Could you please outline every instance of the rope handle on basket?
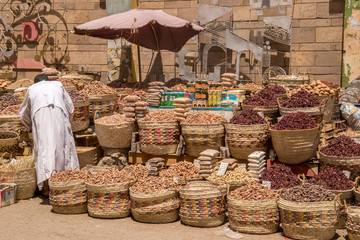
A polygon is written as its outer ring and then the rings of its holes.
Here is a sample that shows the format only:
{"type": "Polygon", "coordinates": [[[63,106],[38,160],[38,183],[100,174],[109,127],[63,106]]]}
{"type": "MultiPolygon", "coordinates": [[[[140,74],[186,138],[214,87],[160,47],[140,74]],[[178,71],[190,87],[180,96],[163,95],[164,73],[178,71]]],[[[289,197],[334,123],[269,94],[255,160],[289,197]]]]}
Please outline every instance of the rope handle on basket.
{"type": "Polygon", "coordinates": [[[227,196],[229,199],[230,189],[230,184],[226,183],[227,192],[227,196]]]}
{"type": "Polygon", "coordinates": [[[55,175],[58,171],[56,169],[52,170],[52,171],[50,175],[52,178],[54,171],[55,173],[55,175]]]}
{"type": "Polygon", "coordinates": [[[359,185],[360,180],[360,176],[358,176],[357,178],[356,176],[355,183],[355,187],[356,189],[359,185]]]}
{"type": "Polygon", "coordinates": [[[269,118],[267,117],[263,118],[265,119],[266,123],[267,124],[269,129],[271,128],[271,123],[269,118]]]}
{"type": "Polygon", "coordinates": [[[10,156],[9,160],[10,158],[10,162],[13,156],[12,153],[6,152],[5,152],[1,155],[0,160],[0,165],[4,164],[4,158],[5,154],[8,154],[10,156]]]}
{"type": "Polygon", "coordinates": [[[328,100],[328,98],[324,98],[320,103],[320,106],[326,105],[326,104],[328,100]]]}
{"type": "Polygon", "coordinates": [[[306,181],[306,177],[305,174],[300,174],[299,173],[298,178],[303,185],[306,181]]]}
{"type": "Polygon", "coordinates": [[[339,193],[334,199],[335,210],[336,209],[338,209],[341,203],[341,193],[339,193]]]}
{"type": "Polygon", "coordinates": [[[277,97],[276,99],[279,107],[281,107],[282,103],[280,97],[277,97]]]}
{"type": "Polygon", "coordinates": [[[268,73],[268,80],[270,80],[271,74],[272,72],[275,77],[277,76],[277,75],[275,71],[271,69],[270,69],[268,73]]]}
{"type": "Polygon", "coordinates": [[[284,189],[285,188],[282,188],[278,190],[276,195],[275,198],[276,196],[276,200],[277,206],[280,199],[281,195],[281,194],[284,189]]]}
{"type": "Polygon", "coordinates": [[[95,123],[96,117],[99,111],[97,109],[94,113],[93,120],[95,123]]]}
{"type": "Polygon", "coordinates": [[[345,210],[347,213],[348,208],[347,201],[346,203],[346,199],[343,200],[345,210]]]}

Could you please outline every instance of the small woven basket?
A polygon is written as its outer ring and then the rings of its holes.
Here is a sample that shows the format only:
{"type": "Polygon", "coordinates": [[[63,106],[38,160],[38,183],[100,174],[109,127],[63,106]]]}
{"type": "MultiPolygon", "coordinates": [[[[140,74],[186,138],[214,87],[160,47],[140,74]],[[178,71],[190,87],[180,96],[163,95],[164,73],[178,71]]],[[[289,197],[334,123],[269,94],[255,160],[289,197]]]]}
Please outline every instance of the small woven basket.
{"type": "Polygon", "coordinates": [[[280,210],[281,219],[281,223],[285,236],[295,239],[306,239],[329,240],[333,238],[336,233],[339,210],[337,200],[331,201],[299,203],[285,200],[281,198],[278,201],[278,206],[280,210]]]}
{"type": "Polygon", "coordinates": [[[77,180],[62,182],[52,182],[49,178],[49,186],[50,190],[49,199],[50,203],[52,206],[52,210],[57,213],[66,214],[78,214],[87,212],[87,195],[86,188],[84,180],[77,180]]]}
{"type": "Polygon", "coordinates": [[[179,200],[177,196],[177,191],[174,189],[169,189],[151,193],[141,193],[132,191],[130,187],[131,211],[133,216],[136,221],[148,223],[168,223],[173,222],[177,220],[179,215],[179,200]]]}
{"type": "Polygon", "coordinates": [[[277,232],[279,225],[279,211],[277,205],[276,199],[265,200],[261,201],[248,201],[232,199],[228,197],[228,216],[230,228],[236,231],[244,233],[259,234],[269,234],[277,232]]]}
{"type": "Polygon", "coordinates": [[[181,123],[181,130],[185,140],[186,150],[186,154],[193,157],[199,157],[200,153],[208,149],[214,149],[219,151],[220,147],[224,146],[224,137],[225,135],[224,126],[222,123],[214,124],[199,124],[181,123]]]}
{"type": "Polygon", "coordinates": [[[298,112],[302,112],[305,113],[314,119],[315,123],[317,123],[318,124],[322,122],[325,110],[326,103],[327,99],[323,99],[323,102],[321,102],[320,106],[315,107],[301,108],[289,108],[281,107],[281,104],[279,104],[280,115],[283,116],[298,112]]]}
{"type": "Polygon", "coordinates": [[[88,192],[88,212],[91,217],[102,218],[122,218],[130,216],[130,209],[129,186],[129,182],[125,182],[123,183],[110,184],[102,185],[97,185],[86,183],[86,187],[88,192]]]}
{"type": "Polygon", "coordinates": [[[225,124],[226,134],[226,141],[232,156],[237,159],[247,159],[250,154],[255,151],[262,151],[267,152],[268,146],[269,135],[268,128],[267,124],[253,125],[245,125],[229,124],[225,124]]]}
{"type": "Polygon", "coordinates": [[[19,114],[14,114],[16,115],[0,115],[0,131],[6,131],[15,132],[19,132],[19,131],[23,132],[27,131],[25,126],[21,123],[20,116],[19,114]]]}
{"type": "Polygon", "coordinates": [[[8,131],[0,131],[0,153],[3,153],[7,152],[12,153],[17,151],[18,150],[18,146],[17,146],[19,138],[19,136],[16,132],[8,131]]]}
{"type": "Polygon", "coordinates": [[[288,164],[296,164],[301,163],[309,159],[315,155],[318,146],[320,134],[320,126],[311,129],[295,130],[276,130],[270,128],[270,132],[273,146],[275,151],[281,162],[288,164]]]}
{"type": "Polygon", "coordinates": [[[179,126],[177,122],[154,122],[138,121],[139,128],[140,144],[141,151],[148,154],[160,155],[175,154],[177,149],[180,137],[180,133],[179,126]]]}
{"type": "Polygon", "coordinates": [[[352,157],[343,157],[331,156],[323,154],[320,149],[320,155],[319,153],[320,159],[320,169],[322,170],[326,168],[327,167],[333,167],[339,169],[343,171],[345,170],[350,172],[350,176],[349,179],[353,181],[355,181],[356,177],[359,176],[360,172],[360,156],[352,157]]]}
{"type": "Polygon", "coordinates": [[[180,194],[180,212],[179,214],[182,222],[187,225],[198,227],[215,227],[221,225],[225,220],[225,206],[226,198],[225,200],[226,192],[226,185],[213,183],[206,181],[193,181],[195,182],[190,182],[185,186],[181,187],[179,192],[180,194]]]}
{"type": "Polygon", "coordinates": [[[347,216],[346,227],[349,239],[352,240],[360,240],[360,207],[353,206],[349,206],[346,211],[347,211],[347,216]]]}

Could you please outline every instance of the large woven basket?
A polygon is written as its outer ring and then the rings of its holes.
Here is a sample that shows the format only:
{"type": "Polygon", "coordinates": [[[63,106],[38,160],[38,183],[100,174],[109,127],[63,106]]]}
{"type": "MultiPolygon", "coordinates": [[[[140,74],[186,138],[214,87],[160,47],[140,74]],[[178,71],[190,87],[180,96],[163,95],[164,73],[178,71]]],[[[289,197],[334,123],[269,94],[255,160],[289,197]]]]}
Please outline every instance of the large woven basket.
{"type": "Polygon", "coordinates": [[[88,212],[91,217],[102,218],[119,218],[128,217],[130,214],[130,209],[129,186],[129,182],[120,183],[103,185],[97,185],[86,183],[86,187],[88,192],[88,212]]]}
{"type": "Polygon", "coordinates": [[[358,177],[357,177],[355,181],[355,185],[354,192],[353,191],[355,198],[355,205],[359,206],[360,208],[360,191],[358,191],[360,184],[360,176],[358,177]]]}
{"type": "Polygon", "coordinates": [[[98,112],[100,117],[111,115],[116,109],[117,101],[117,95],[115,94],[108,94],[104,95],[89,95],[90,107],[89,106],[90,115],[90,119],[93,119],[95,116],[95,112],[98,112]]]}
{"type": "Polygon", "coordinates": [[[360,156],[352,157],[344,157],[330,156],[323,154],[320,150],[320,166],[321,170],[325,169],[327,167],[333,167],[339,169],[343,171],[345,170],[350,172],[350,175],[349,179],[353,181],[355,181],[356,177],[359,176],[360,172],[360,156]]]}
{"type": "Polygon", "coordinates": [[[131,147],[132,133],[134,129],[134,123],[132,122],[124,122],[112,125],[107,125],[99,123],[99,121],[95,120],[96,133],[99,143],[102,147],[109,148],[127,148],[131,147]]]}
{"type": "Polygon", "coordinates": [[[0,151],[1,153],[8,152],[10,153],[15,152],[18,150],[18,146],[17,146],[19,138],[19,136],[16,132],[10,131],[0,131],[0,151]]]}
{"type": "Polygon", "coordinates": [[[31,169],[27,169],[16,171],[0,171],[0,181],[3,183],[12,183],[17,184],[16,199],[27,199],[33,197],[37,186],[35,168],[29,168],[31,169]]]}
{"type": "Polygon", "coordinates": [[[228,216],[230,228],[236,231],[245,233],[258,234],[269,234],[277,232],[279,225],[279,211],[277,205],[276,199],[265,200],[261,201],[248,201],[232,199],[228,197],[228,216]]]}
{"type": "Polygon", "coordinates": [[[268,146],[269,135],[268,128],[268,124],[252,125],[245,125],[229,124],[225,124],[226,134],[226,141],[232,156],[237,159],[247,159],[250,154],[255,151],[262,151],[267,152],[268,146]]]}
{"type": "Polygon", "coordinates": [[[214,124],[199,124],[181,123],[182,136],[184,136],[186,148],[186,154],[193,157],[199,157],[200,153],[208,149],[214,149],[219,151],[220,147],[224,146],[224,137],[225,135],[224,126],[222,123],[214,124]]]}
{"type": "Polygon", "coordinates": [[[317,107],[301,108],[286,108],[279,106],[280,114],[282,116],[286,116],[286,115],[298,112],[302,112],[307,114],[313,118],[316,124],[317,122],[318,124],[322,122],[325,109],[325,105],[323,104],[317,107]]]}
{"type": "Polygon", "coordinates": [[[301,163],[309,159],[315,155],[318,146],[320,133],[320,129],[318,125],[318,127],[310,129],[296,130],[280,130],[270,129],[271,138],[274,149],[280,161],[287,164],[296,164],[301,163]]]}
{"type": "Polygon", "coordinates": [[[140,222],[151,223],[166,223],[173,222],[177,220],[179,215],[179,201],[176,189],[169,189],[151,193],[143,193],[132,191],[130,187],[131,212],[135,220],[140,222]]]}
{"type": "Polygon", "coordinates": [[[299,203],[285,200],[280,198],[278,202],[278,206],[280,210],[281,220],[281,224],[285,236],[295,239],[306,239],[329,240],[335,236],[336,232],[338,217],[338,202],[336,201],[311,202],[299,203]]]}
{"type": "Polygon", "coordinates": [[[89,108],[90,102],[88,101],[81,101],[79,102],[74,102],[74,111],[73,118],[71,122],[72,131],[75,132],[81,131],[87,129],[89,125],[90,121],[89,114],[89,108]]]}
{"type": "Polygon", "coordinates": [[[346,228],[346,207],[344,203],[345,200],[346,204],[352,204],[353,202],[353,194],[354,188],[353,188],[349,190],[328,190],[337,195],[335,196],[340,195],[340,200],[339,212],[339,216],[337,228],[340,229],[342,229],[346,228]]]}
{"type": "Polygon", "coordinates": [[[79,162],[80,169],[81,169],[89,165],[92,166],[96,166],[100,157],[100,151],[99,147],[81,147],[77,146],[76,148],[79,162]]]}
{"type": "Polygon", "coordinates": [[[347,208],[347,218],[346,227],[349,239],[352,240],[360,240],[360,207],[351,206],[347,208]]]}
{"type": "Polygon", "coordinates": [[[49,178],[49,186],[50,190],[49,199],[50,203],[52,206],[52,210],[57,213],[66,214],[78,214],[87,212],[87,195],[86,188],[84,180],[77,180],[62,182],[52,182],[49,178]]]}
{"type": "Polygon", "coordinates": [[[25,127],[21,122],[19,113],[14,115],[0,115],[0,131],[11,131],[13,132],[26,131],[26,129],[25,127]]]}
{"type": "Polygon", "coordinates": [[[149,154],[160,155],[175,154],[177,149],[180,137],[180,133],[179,126],[177,122],[154,122],[138,121],[139,128],[140,144],[141,151],[149,154]]]}
{"type": "Polygon", "coordinates": [[[279,107],[277,106],[257,106],[245,105],[241,105],[242,109],[252,109],[257,112],[263,113],[264,115],[264,117],[266,117],[272,120],[276,119],[279,115],[279,107]]]}
{"type": "Polygon", "coordinates": [[[213,183],[206,181],[193,181],[195,182],[190,182],[185,186],[181,187],[179,192],[180,194],[180,212],[179,214],[182,222],[187,225],[199,227],[213,227],[221,225],[225,219],[225,207],[226,185],[213,183]]]}

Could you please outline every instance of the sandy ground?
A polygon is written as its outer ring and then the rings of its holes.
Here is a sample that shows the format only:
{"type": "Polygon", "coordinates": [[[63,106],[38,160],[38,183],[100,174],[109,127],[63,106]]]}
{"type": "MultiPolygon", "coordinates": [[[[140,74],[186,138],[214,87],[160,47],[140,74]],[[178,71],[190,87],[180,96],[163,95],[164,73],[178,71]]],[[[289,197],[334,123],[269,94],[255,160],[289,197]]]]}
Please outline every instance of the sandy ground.
{"type": "MultiPolygon", "coordinates": [[[[124,219],[98,219],[90,217],[86,214],[72,215],[64,215],[53,213],[47,199],[43,199],[38,197],[28,200],[23,200],[13,205],[5,207],[0,209],[0,239],[14,239],[18,240],[35,239],[39,240],[44,239],[48,240],[67,239],[85,240],[94,239],[120,239],[143,240],[196,240],[200,239],[207,240],[226,240],[233,239],[224,235],[220,235],[230,231],[223,231],[228,227],[228,223],[216,228],[198,228],[186,226],[179,221],[168,224],[150,224],[138,223],[129,217],[124,219]]],[[[275,240],[286,239],[281,233],[267,235],[255,235],[241,234],[244,240],[275,240]]],[[[338,233],[335,239],[344,239],[346,231],[338,229],[338,233]]]]}

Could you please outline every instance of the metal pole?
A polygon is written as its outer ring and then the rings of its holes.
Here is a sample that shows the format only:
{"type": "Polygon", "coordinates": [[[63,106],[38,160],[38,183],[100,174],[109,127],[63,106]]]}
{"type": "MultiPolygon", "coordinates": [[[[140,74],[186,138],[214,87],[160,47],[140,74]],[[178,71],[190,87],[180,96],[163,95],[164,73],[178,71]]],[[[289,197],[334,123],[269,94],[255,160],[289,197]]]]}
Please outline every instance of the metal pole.
{"type": "Polygon", "coordinates": [[[140,52],[140,48],[138,43],[137,46],[137,51],[138,59],[138,63],[139,67],[138,65],[139,71],[139,82],[141,83],[142,82],[141,71],[141,67],[140,52]]]}

